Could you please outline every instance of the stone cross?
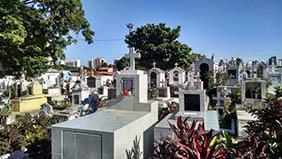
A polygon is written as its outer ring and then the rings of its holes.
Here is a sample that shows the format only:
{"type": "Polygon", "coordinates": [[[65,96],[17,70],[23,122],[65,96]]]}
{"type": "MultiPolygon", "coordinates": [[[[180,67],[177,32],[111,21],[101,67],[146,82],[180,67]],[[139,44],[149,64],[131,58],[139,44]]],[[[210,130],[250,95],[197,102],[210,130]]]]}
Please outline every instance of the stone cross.
{"type": "Polygon", "coordinates": [[[135,70],[135,58],[140,58],[140,54],[138,53],[134,53],[134,50],[131,46],[129,49],[129,53],[125,55],[125,57],[130,59],[130,70],[135,70]]]}
{"type": "Polygon", "coordinates": [[[175,63],[175,67],[178,67],[178,63],[175,63]]]}
{"type": "Polygon", "coordinates": [[[156,62],[153,62],[153,68],[157,67],[156,66],[156,62]]]}

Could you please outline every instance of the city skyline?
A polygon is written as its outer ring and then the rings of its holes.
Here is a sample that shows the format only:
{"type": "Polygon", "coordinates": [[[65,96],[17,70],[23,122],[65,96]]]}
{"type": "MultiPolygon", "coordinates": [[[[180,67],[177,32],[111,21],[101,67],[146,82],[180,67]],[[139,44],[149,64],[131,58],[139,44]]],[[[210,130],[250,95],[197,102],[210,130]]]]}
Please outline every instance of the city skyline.
{"type": "Polygon", "coordinates": [[[165,23],[170,27],[181,26],[181,32],[179,40],[193,49],[193,52],[204,54],[209,57],[214,53],[217,60],[222,59],[229,59],[232,57],[241,57],[246,61],[251,59],[266,60],[272,56],[277,56],[280,58],[282,51],[282,22],[278,19],[282,19],[282,10],[280,9],[282,5],[282,1],[274,0],[266,2],[262,0],[256,1],[228,1],[217,0],[212,3],[207,1],[178,1],[178,3],[173,3],[169,1],[164,2],[156,1],[151,2],[147,1],[138,2],[126,1],[121,2],[113,1],[90,1],[82,0],[85,11],[85,17],[89,20],[91,27],[95,32],[95,39],[93,44],[89,45],[82,40],[79,40],[78,44],[70,46],[66,49],[66,58],[71,59],[80,58],[83,65],[86,65],[88,60],[92,58],[99,57],[105,58],[110,64],[115,59],[121,57],[128,52],[127,46],[124,41],[124,37],[129,32],[125,25],[130,22],[134,24],[134,28],[150,23],[165,23]]]}

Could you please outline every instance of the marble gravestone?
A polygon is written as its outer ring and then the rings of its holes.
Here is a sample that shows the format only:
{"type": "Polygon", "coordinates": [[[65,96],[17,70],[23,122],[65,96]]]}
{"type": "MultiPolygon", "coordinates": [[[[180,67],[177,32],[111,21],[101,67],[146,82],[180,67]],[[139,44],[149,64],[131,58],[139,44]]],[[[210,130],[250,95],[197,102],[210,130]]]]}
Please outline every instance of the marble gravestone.
{"type": "Polygon", "coordinates": [[[158,119],[158,106],[157,102],[147,102],[147,75],[142,71],[134,69],[134,58],[139,56],[133,53],[133,49],[130,49],[129,57],[131,66],[129,70],[122,71],[121,74],[117,75],[117,83],[116,93],[117,99],[109,103],[106,108],[84,117],[61,123],[52,126],[52,159],[122,159],[126,158],[126,154],[125,150],[131,149],[133,145],[133,141],[137,135],[140,140],[140,149],[144,158],[148,158],[148,155],[153,151],[153,131],[152,127],[158,119]]]}
{"type": "Polygon", "coordinates": [[[211,111],[207,110],[209,100],[204,89],[196,89],[192,90],[190,89],[188,90],[184,89],[179,91],[179,107],[180,111],[175,114],[169,114],[154,127],[154,137],[156,141],[162,138],[162,137],[169,136],[174,138],[174,134],[169,125],[169,123],[175,124],[176,123],[176,119],[181,116],[183,118],[189,117],[187,121],[188,122],[192,122],[192,120],[196,120],[199,122],[204,123],[206,130],[214,129],[216,133],[220,131],[219,127],[218,116],[217,112],[215,111],[211,111]]]}
{"type": "Polygon", "coordinates": [[[87,98],[88,98],[89,94],[90,94],[89,89],[85,84],[78,80],[77,80],[75,84],[72,88],[72,105],[79,105],[81,104],[81,100],[82,101],[87,98]]]}
{"type": "Polygon", "coordinates": [[[156,88],[165,87],[165,80],[166,82],[165,75],[165,71],[161,70],[161,69],[156,67],[156,63],[154,61],[153,65],[153,69],[152,67],[148,72],[148,80],[150,88],[156,88]]]}
{"type": "Polygon", "coordinates": [[[227,73],[229,78],[227,84],[229,86],[236,86],[239,82],[240,80],[239,75],[239,71],[240,71],[239,67],[231,65],[231,67],[230,65],[227,69],[227,73]]]}
{"type": "Polygon", "coordinates": [[[203,82],[203,86],[205,90],[206,89],[210,87],[209,72],[212,72],[214,74],[218,69],[218,64],[215,60],[214,56],[212,56],[211,59],[205,57],[201,60],[200,61],[196,61],[194,62],[195,66],[195,71],[200,73],[200,78],[203,82]]]}
{"type": "Polygon", "coordinates": [[[186,77],[185,79],[186,75],[186,71],[183,69],[177,66],[179,65],[176,63],[174,68],[169,71],[169,84],[172,85],[177,86],[182,85],[185,83],[186,77]]]}
{"type": "Polygon", "coordinates": [[[263,105],[263,101],[266,96],[266,81],[257,79],[252,79],[254,80],[247,80],[242,82],[242,86],[241,91],[242,91],[241,95],[241,99],[244,106],[250,107],[253,108],[259,108],[263,105]]]}
{"type": "Polygon", "coordinates": [[[275,94],[275,87],[276,87],[282,84],[282,72],[280,72],[276,70],[273,67],[273,69],[268,71],[267,73],[267,77],[271,82],[272,80],[272,85],[268,88],[268,92],[272,94],[275,94]]]}

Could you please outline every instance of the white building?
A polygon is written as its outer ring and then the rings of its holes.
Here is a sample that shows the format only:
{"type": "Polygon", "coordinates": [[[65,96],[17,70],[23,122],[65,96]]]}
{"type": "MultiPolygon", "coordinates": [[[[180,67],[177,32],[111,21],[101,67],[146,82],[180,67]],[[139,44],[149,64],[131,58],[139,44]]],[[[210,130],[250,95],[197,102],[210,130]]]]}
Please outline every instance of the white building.
{"type": "Polygon", "coordinates": [[[72,60],[68,60],[64,63],[68,66],[71,67],[81,67],[81,63],[80,59],[76,59],[72,60]]]}
{"type": "Polygon", "coordinates": [[[95,69],[102,66],[102,64],[106,63],[108,62],[104,59],[99,57],[100,58],[95,58],[88,61],[88,66],[93,69],[95,69]]]}

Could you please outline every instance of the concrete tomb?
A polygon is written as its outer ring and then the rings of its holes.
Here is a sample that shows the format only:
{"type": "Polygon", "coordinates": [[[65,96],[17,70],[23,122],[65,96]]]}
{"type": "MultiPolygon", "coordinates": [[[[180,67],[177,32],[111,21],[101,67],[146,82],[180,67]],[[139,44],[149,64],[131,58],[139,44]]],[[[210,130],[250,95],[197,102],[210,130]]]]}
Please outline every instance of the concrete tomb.
{"type": "Polygon", "coordinates": [[[78,80],[77,80],[75,84],[72,88],[72,105],[79,105],[81,104],[81,100],[82,101],[87,98],[88,98],[89,94],[90,94],[89,89],[85,84],[78,80]]]}
{"type": "Polygon", "coordinates": [[[16,98],[11,100],[11,102],[13,106],[13,111],[18,112],[28,112],[40,110],[42,104],[46,103],[47,102],[47,98],[43,95],[42,86],[38,81],[33,81],[31,84],[30,88],[29,86],[29,95],[22,96],[20,97],[16,97],[16,98]]]}
{"type": "Polygon", "coordinates": [[[256,108],[260,107],[263,105],[263,101],[266,96],[266,81],[257,79],[253,79],[255,80],[247,80],[242,82],[241,94],[241,98],[243,105],[248,106],[246,107],[256,108]]]}
{"type": "Polygon", "coordinates": [[[165,87],[166,85],[165,80],[166,82],[165,75],[165,71],[162,70],[156,67],[156,63],[154,61],[153,65],[153,69],[152,67],[148,72],[148,77],[149,87],[154,88],[165,87]]]}
{"type": "Polygon", "coordinates": [[[240,68],[236,66],[231,65],[231,67],[230,65],[227,69],[227,73],[229,78],[227,84],[229,86],[237,86],[235,85],[239,84],[240,78],[239,74],[240,70],[240,68]]]}
{"type": "Polygon", "coordinates": [[[124,70],[121,74],[117,75],[117,87],[116,93],[117,99],[110,102],[105,109],[99,110],[93,114],[69,121],[57,124],[52,126],[52,159],[87,159],[91,158],[96,159],[122,159],[126,158],[126,151],[132,148],[135,137],[140,137],[140,147],[144,158],[148,158],[153,149],[153,132],[152,125],[154,125],[158,118],[158,106],[157,102],[147,102],[147,75],[143,72],[139,70],[135,70],[134,63],[134,58],[139,56],[133,53],[133,49],[130,49],[130,55],[126,56],[131,58],[131,66],[129,70],[124,70]]]}
{"type": "Polygon", "coordinates": [[[210,71],[213,75],[218,69],[218,64],[215,60],[213,55],[211,59],[209,59],[205,57],[200,61],[196,61],[194,64],[195,66],[195,70],[196,72],[200,72],[200,77],[201,81],[203,81],[204,90],[205,89],[209,88],[210,83],[209,78],[209,73],[210,71]]]}
{"type": "Polygon", "coordinates": [[[186,71],[183,69],[177,66],[179,65],[176,63],[174,68],[169,71],[169,84],[172,85],[176,86],[183,85],[185,83],[186,77],[186,71]]]}
{"type": "Polygon", "coordinates": [[[175,124],[176,123],[176,119],[181,116],[183,118],[189,117],[187,122],[192,122],[192,120],[196,120],[199,122],[203,122],[207,131],[211,129],[215,129],[215,133],[220,131],[219,127],[218,116],[217,111],[208,111],[207,109],[209,101],[208,97],[206,96],[206,92],[204,89],[200,89],[188,90],[184,89],[179,91],[179,108],[180,110],[176,114],[172,114],[172,113],[168,115],[155,126],[154,131],[154,136],[155,140],[159,140],[163,137],[168,136],[174,137],[174,136],[173,132],[169,126],[169,123],[175,124]]]}

